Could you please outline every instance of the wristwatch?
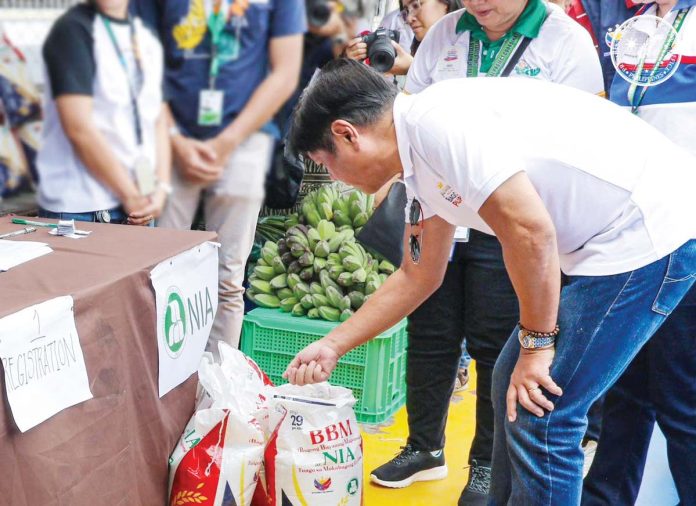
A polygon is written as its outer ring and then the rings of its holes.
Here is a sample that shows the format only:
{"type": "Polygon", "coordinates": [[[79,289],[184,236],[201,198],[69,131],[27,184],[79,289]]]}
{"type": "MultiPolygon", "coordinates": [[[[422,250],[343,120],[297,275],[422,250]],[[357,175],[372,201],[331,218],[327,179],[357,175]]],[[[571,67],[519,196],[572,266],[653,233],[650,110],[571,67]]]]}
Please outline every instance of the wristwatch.
{"type": "Polygon", "coordinates": [[[518,339],[523,349],[538,349],[551,347],[555,344],[556,336],[554,335],[545,335],[541,336],[524,328],[520,328],[518,335],[518,339]]]}

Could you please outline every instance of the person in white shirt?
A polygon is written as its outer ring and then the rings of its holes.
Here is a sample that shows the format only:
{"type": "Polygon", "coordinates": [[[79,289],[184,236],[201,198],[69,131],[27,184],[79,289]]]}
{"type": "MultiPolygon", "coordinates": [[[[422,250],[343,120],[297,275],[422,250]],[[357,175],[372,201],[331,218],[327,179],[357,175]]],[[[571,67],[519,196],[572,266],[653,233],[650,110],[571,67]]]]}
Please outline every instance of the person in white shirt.
{"type": "Polygon", "coordinates": [[[327,380],[339,357],[398,322],[430,295],[442,281],[457,225],[496,235],[502,244],[506,267],[520,302],[520,321],[497,361],[492,382],[496,425],[489,504],[579,504],[582,482],[583,453],[580,446],[590,405],[608,389],[696,281],[695,158],[644,122],[599,97],[565,86],[522,79],[460,79],[439,83],[416,95],[399,95],[383,77],[366,66],[350,60],[338,60],[327,65],[304,94],[294,118],[291,139],[294,148],[327,167],[334,178],[371,193],[399,174],[414,196],[409,208],[402,266],[351,319],[299,353],[284,373],[290,382],[300,385],[327,380]],[[653,148],[648,152],[623,149],[636,139],[653,148]],[[570,278],[559,295],[561,270],[570,278]],[[612,136],[607,136],[596,124],[612,125],[612,136]]]}
{"type": "Polygon", "coordinates": [[[37,168],[40,180],[37,197],[40,217],[148,225],[160,215],[170,191],[170,146],[162,92],[163,78],[163,52],[157,37],[137,17],[128,16],[128,0],[95,0],[74,6],[58,19],[52,28],[43,47],[47,83],[42,147],[38,153],[37,168]]]}

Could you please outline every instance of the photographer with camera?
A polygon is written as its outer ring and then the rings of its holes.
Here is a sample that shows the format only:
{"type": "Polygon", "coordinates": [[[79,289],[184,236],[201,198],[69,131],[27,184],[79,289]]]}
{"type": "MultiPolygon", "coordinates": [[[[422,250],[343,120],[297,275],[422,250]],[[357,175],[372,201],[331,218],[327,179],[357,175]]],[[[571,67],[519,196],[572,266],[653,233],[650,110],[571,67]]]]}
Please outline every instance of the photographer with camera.
{"type": "Polygon", "coordinates": [[[346,57],[360,61],[367,60],[372,67],[381,72],[396,75],[403,75],[407,74],[419,45],[429,30],[434,24],[448,13],[455,11],[460,7],[458,0],[405,0],[403,4],[402,14],[414,35],[409,55],[400,44],[401,32],[382,27],[371,33],[365,33],[351,40],[346,50],[346,57]]]}

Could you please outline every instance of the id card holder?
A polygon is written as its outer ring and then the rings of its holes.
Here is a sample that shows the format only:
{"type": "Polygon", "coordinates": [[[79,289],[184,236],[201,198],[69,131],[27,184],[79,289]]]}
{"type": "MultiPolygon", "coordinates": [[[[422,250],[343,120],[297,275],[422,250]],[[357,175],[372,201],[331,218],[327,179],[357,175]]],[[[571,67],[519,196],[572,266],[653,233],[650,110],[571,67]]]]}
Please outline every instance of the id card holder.
{"type": "Polygon", "coordinates": [[[456,78],[462,77],[462,61],[460,48],[454,45],[450,47],[440,55],[440,60],[437,65],[436,71],[437,75],[440,80],[456,78]]]}
{"type": "Polygon", "coordinates": [[[141,155],[136,159],[134,167],[136,182],[141,195],[147,196],[153,194],[156,188],[156,180],[154,168],[150,161],[145,156],[141,155]]]}
{"type": "Polygon", "coordinates": [[[199,98],[198,121],[198,126],[220,126],[222,122],[224,96],[224,92],[219,90],[205,89],[200,92],[199,98]]]}

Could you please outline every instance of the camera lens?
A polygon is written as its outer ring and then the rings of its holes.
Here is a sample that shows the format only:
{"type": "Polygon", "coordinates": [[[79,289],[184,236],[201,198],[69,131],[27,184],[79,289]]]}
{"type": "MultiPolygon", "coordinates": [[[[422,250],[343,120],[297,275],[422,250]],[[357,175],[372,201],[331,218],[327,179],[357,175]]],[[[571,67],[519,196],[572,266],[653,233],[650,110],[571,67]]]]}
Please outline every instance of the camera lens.
{"type": "Polygon", "coordinates": [[[391,38],[382,36],[384,37],[378,37],[368,49],[368,56],[370,60],[370,65],[376,70],[380,72],[387,72],[393,67],[396,56],[396,51],[391,42],[391,38]]]}
{"type": "Polygon", "coordinates": [[[308,6],[307,12],[308,14],[308,20],[309,24],[316,27],[320,27],[326,24],[329,20],[331,14],[331,10],[328,4],[320,1],[318,2],[312,2],[312,4],[308,6]]]}

